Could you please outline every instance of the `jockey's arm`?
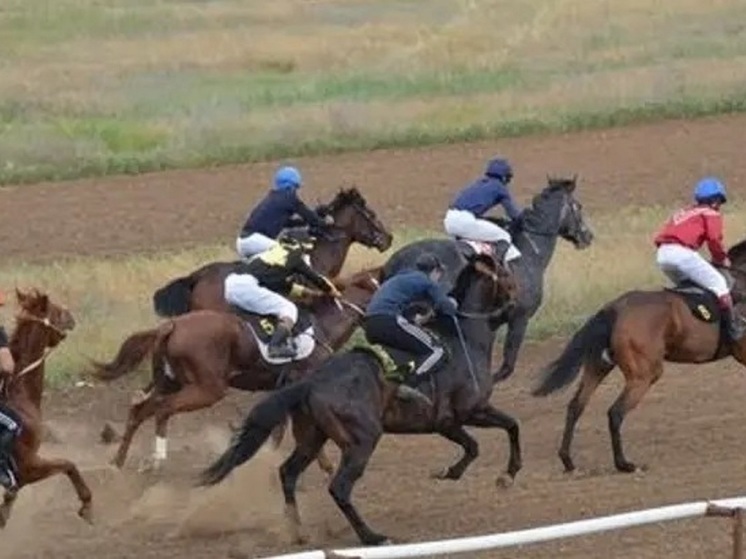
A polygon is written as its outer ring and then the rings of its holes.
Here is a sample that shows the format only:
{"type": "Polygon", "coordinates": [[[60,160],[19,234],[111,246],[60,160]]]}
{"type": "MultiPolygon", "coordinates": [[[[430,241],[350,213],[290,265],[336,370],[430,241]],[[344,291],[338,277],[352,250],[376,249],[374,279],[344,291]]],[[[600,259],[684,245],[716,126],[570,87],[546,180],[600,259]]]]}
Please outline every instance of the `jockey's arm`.
{"type": "Polygon", "coordinates": [[[724,247],[724,238],[722,217],[718,214],[704,216],[706,242],[713,261],[716,265],[730,267],[729,259],[724,247]]]}
{"type": "Polygon", "coordinates": [[[330,280],[317,272],[303,259],[303,255],[301,251],[292,251],[288,257],[288,266],[289,268],[305,277],[314,285],[327,294],[338,295],[337,289],[330,280]]]}
{"type": "Polygon", "coordinates": [[[15,362],[9,347],[9,342],[7,334],[4,328],[0,325],[0,373],[4,375],[9,375],[13,373],[15,368],[15,362]]]}
{"type": "Polygon", "coordinates": [[[299,197],[295,196],[295,204],[294,211],[302,220],[304,222],[310,226],[322,229],[325,224],[324,220],[315,212],[308,207],[299,197]]]}

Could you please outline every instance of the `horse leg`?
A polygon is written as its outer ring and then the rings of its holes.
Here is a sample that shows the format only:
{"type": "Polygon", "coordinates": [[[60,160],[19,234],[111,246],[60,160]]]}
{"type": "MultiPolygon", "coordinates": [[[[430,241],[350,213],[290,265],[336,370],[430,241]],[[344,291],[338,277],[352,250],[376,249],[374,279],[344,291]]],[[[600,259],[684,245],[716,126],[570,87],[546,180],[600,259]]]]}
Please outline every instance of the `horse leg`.
{"type": "Polygon", "coordinates": [[[525,312],[511,318],[508,322],[508,327],[503,350],[503,361],[499,370],[493,376],[493,382],[496,383],[506,380],[513,374],[520,349],[523,343],[530,317],[526,312],[525,312]]]}
{"type": "Polygon", "coordinates": [[[584,411],[592,395],[601,382],[614,367],[614,365],[602,364],[585,364],[581,381],[575,394],[567,406],[565,426],[560,448],[558,454],[563,464],[566,473],[570,473],[576,469],[571,454],[571,447],[576,425],[584,411]]]}
{"type": "Polygon", "coordinates": [[[90,489],[84,480],[76,465],[71,461],[63,459],[43,459],[38,456],[34,456],[28,462],[24,463],[22,476],[24,485],[30,485],[54,475],[64,473],[70,480],[81,503],[78,515],[90,524],[93,524],[92,503],[92,494],[90,489]]]}
{"type": "Polygon", "coordinates": [[[608,411],[608,420],[615,466],[618,471],[625,473],[630,473],[635,472],[637,468],[634,463],[628,461],[624,455],[621,434],[621,425],[627,413],[634,409],[652,384],[652,379],[639,377],[631,378],[628,377],[625,387],[620,395],[608,411]]]}
{"type": "Polygon", "coordinates": [[[365,545],[381,545],[389,540],[386,536],[372,531],[359,514],[351,502],[351,494],[355,483],[362,475],[380,437],[380,433],[374,436],[369,433],[356,433],[362,436],[354,443],[343,450],[340,466],[329,487],[330,494],[353,528],[361,541],[365,545]]]}
{"type": "Polygon", "coordinates": [[[142,423],[152,416],[153,416],[158,405],[159,397],[156,393],[150,392],[145,398],[131,405],[128,416],[126,428],[117,451],[111,462],[116,467],[121,469],[124,464],[135,433],[142,423]]]}
{"type": "MultiPolygon", "coordinates": [[[[322,447],[314,455],[319,467],[325,474],[329,483],[334,472],[334,467],[331,461],[326,454],[322,443],[322,447]]],[[[309,435],[306,431],[314,431],[316,428],[311,423],[298,421],[293,418],[292,425],[293,435],[298,445],[300,441],[305,440],[309,435]]]]}
{"type": "Polygon", "coordinates": [[[438,434],[457,444],[462,448],[464,452],[461,458],[454,464],[434,474],[433,478],[444,480],[457,480],[461,478],[468,467],[479,455],[479,447],[477,441],[460,425],[449,425],[438,430],[438,434]]]}
{"type": "Polygon", "coordinates": [[[216,403],[225,396],[226,388],[222,386],[204,386],[193,384],[187,384],[179,392],[163,397],[155,411],[156,431],[154,450],[150,463],[146,463],[141,466],[141,471],[151,469],[158,470],[167,457],[167,442],[166,433],[167,423],[170,417],[177,414],[207,408],[216,403]]]}
{"type": "Polygon", "coordinates": [[[5,492],[2,505],[0,505],[0,528],[4,528],[6,526],[7,522],[10,517],[13,506],[17,498],[18,493],[18,489],[12,491],[7,491],[5,492]]]}
{"type": "MultiPolygon", "coordinates": [[[[325,434],[314,425],[308,423],[305,428],[301,430],[293,429],[296,441],[296,446],[292,454],[280,467],[279,471],[285,502],[285,516],[287,520],[293,543],[303,544],[307,542],[308,538],[303,532],[295,495],[298,478],[307,468],[322,449],[327,438],[325,434]]],[[[294,426],[300,422],[293,421],[294,426]]]]}
{"type": "Polygon", "coordinates": [[[506,472],[499,477],[496,482],[498,486],[506,487],[512,485],[515,477],[522,467],[522,462],[519,425],[516,419],[488,404],[487,406],[476,410],[467,419],[466,424],[477,427],[498,428],[506,431],[509,437],[510,447],[510,452],[506,472]]]}

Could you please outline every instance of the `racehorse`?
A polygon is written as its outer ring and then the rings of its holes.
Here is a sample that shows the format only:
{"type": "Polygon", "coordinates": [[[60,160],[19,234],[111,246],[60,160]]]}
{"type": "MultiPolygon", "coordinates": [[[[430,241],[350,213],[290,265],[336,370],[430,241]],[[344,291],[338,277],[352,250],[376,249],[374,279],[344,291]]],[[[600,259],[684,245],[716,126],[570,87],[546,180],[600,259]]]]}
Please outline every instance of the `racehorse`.
{"type": "MultiPolygon", "coordinates": [[[[636,407],[650,387],[661,378],[664,362],[695,364],[717,361],[729,356],[746,365],[746,338],[737,344],[730,344],[722,324],[717,300],[712,293],[690,283],[685,283],[675,287],[652,291],[629,291],[604,306],[575,333],[560,356],[545,368],[541,382],[532,392],[537,396],[546,396],[571,383],[583,368],[580,384],[567,409],[564,433],[558,454],[567,473],[575,469],[571,448],[575,427],[596,388],[615,367],[619,366],[625,378],[624,389],[608,411],[608,421],[615,467],[618,471],[628,473],[636,471],[636,465],[626,459],[623,448],[620,428],[625,416],[636,407]]],[[[746,241],[742,241],[728,252],[732,262],[732,277],[735,281],[733,294],[736,301],[743,299],[746,286],[746,241]]]]}
{"type": "MultiPolygon", "coordinates": [[[[495,383],[509,378],[514,371],[519,352],[523,342],[529,321],[540,307],[543,296],[544,273],[554,253],[558,236],[568,240],[578,249],[584,249],[592,243],[593,234],[584,217],[581,204],[575,197],[577,179],[573,178],[548,178],[548,185],[532,201],[532,206],[525,209],[520,223],[511,228],[512,241],[521,253],[521,257],[509,263],[518,285],[518,296],[512,309],[498,320],[497,328],[507,322],[507,332],[503,349],[503,362],[494,377],[495,383]]],[[[384,277],[388,277],[411,265],[420,253],[427,251],[437,254],[448,270],[443,280],[452,283],[459,272],[472,257],[483,257],[490,254],[489,250],[485,253],[484,244],[452,239],[427,239],[407,245],[392,255],[384,267],[384,277]]],[[[503,220],[494,220],[501,225],[505,226],[503,220]]]]}
{"type": "Polygon", "coordinates": [[[75,321],[69,310],[52,302],[47,295],[36,290],[25,292],[16,290],[16,296],[21,309],[16,316],[16,327],[10,339],[10,349],[16,364],[16,371],[6,379],[2,392],[6,404],[18,419],[21,431],[13,446],[13,458],[17,467],[18,484],[15,490],[6,492],[0,510],[0,527],[5,527],[19,492],[24,486],[39,482],[51,476],[64,473],[70,480],[81,503],[78,515],[88,522],[92,523],[92,493],[75,464],[67,459],[46,459],[39,456],[43,432],[43,426],[41,408],[45,377],[45,361],[50,352],[60,344],[75,326],[75,321]]]}
{"type": "MultiPolygon", "coordinates": [[[[392,235],[381,222],[358,190],[354,188],[342,189],[328,205],[322,206],[317,210],[320,214],[331,215],[335,222],[329,231],[322,233],[310,255],[312,267],[324,276],[335,277],[340,273],[351,245],[356,242],[368,247],[373,247],[382,252],[388,249],[392,242],[392,235]]],[[[157,315],[163,317],[177,316],[193,310],[205,309],[229,310],[224,297],[224,280],[232,272],[240,273],[245,270],[246,262],[241,260],[231,262],[216,262],[205,265],[187,276],[175,279],[155,292],[153,296],[154,309],[157,315]]]]}
{"type": "MultiPolygon", "coordinates": [[[[495,334],[491,319],[503,312],[506,296],[514,286],[511,276],[503,270],[494,277],[478,272],[475,265],[468,265],[453,292],[459,302],[460,316],[454,320],[444,317],[434,320],[434,329],[450,353],[449,359],[420,389],[435,405],[428,405],[419,400],[406,401],[393,397],[396,390],[384,377],[385,361],[373,350],[361,347],[333,356],[305,378],[268,396],[251,411],[229,447],[201,476],[200,485],[213,485],[221,481],[236,467],[250,459],[267,439],[275,425],[290,412],[296,432],[296,446],[292,454],[280,467],[287,516],[295,541],[303,541],[295,494],[297,480],[330,438],[343,452],[340,465],[329,487],[331,495],[365,546],[385,543],[387,537],[370,530],[349,500],[354,484],[363,474],[382,433],[438,434],[460,445],[464,451],[463,457],[440,475],[442,479],[459,479],[478,454],[478,443],[465,431],[464,426],[499,428],[507,431],[510,441],[510,455],[506,472],[498,481],[509,484],[521,468],[521,453],[518,424],[515,419],[493,407],[489,401],[493,387],[490,365],[495,334]]],[[[390,356],[406,357],[388,349],[390,356]]]]}
{"type": "MultiPolygon", "coordinates": [[[[153,359],[153,379],[145,394],[130,406],[126,429],[113,462],[117,467],[122,467],[135,432],[144,421],[155,415],[156,431],[153,464],[156,468],[166,459],[167,445],[166,433],[168,419],[175,414],[209,407],[222,399],[229,387],[250,391],[272,391],[285,381],[292,382],[320,363],[347,341],[362,317],[363,310],[378,287],[379,267],[359,272],[348,278],[334,281],[343,294],[342,302],[327,298],[314,302],[309,309],[301,309],[298,328],[294,333],[298,346],[297,360],[283,359],[269,360],[266,349],[273,330],[262,330],[273,322],[267,317],[235,314],[209,310],[194,311],[171,319],[152,329],[134,333],[124,341],[113,360],[108,363],[94,363],[93,377],[109,382],[133,370],[150,354],[153,359]]],[[[319,461],[322,469],[330,473],[333,467],[323,456],[319,461]]]]}

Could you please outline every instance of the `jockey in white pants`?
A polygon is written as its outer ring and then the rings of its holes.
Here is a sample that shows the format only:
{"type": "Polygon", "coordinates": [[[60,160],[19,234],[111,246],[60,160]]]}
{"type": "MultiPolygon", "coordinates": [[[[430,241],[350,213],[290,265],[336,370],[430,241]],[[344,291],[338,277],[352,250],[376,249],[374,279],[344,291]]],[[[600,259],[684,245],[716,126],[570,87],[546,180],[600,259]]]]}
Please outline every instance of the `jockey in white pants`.
{"type": "Polygon", "coordinates": [[[726,277],[697,252],[703,244],[707,244],[714,264],[724,268],[731,267],[723,240],[723,219],[719,208],[727,202],[725,186],[715,178],[708,177],[699,181],[694,190],[695,205],[680,210],[673,214],[655,238],[657,248],[657,262],[662,271],[676,284],[687,279],[712,292],[717,296],[727,322],[729,335],[734,342],[741,339],[745,334],[743,323],[735,308],[726,277]]]}
{"type": "Polygon", "coordinates": [[[511,234],[496,224],[480,218],[489,210],[498,204],[502,205],[511,220],[519,220],[522,213],[515,203],[508,188],[513,176],[512,168],[507,160],[498,158],[490,161],[486,170],[485,175],[459,192],[446,213],[444,220],[444,229],[450,236],[479,241],[492,242],[504,241],[510,244],[504,260],[508,262],[519,257],[520,253],[512,243],[511,234]]]}
{"type": "Polygon", "coordinates": [[[273,247],[277,244],[276,238],[283,229],[293,223],[291,218],[296,215],[300,218],[300,223],[321,228],[328,223],[307,207],[297,194],[297,190],[302,186],[302,178],[298,170],[293,167],[282,167],[275,174],[273,188],[248,216],[236,240],[236,250],[242,257],[247,258],[260,253],[273,247]]]}
{"type": "Polygon", "coordinates": [[[336,288],[328,279],[314,271],[306,261],[306,254],[313,246],[313,239],[308,235],[295,234],[291,236],[281,234],[275,246],[251,258],[248,264],[248,273],[230,274],[225,278],[224,287],[226,301],[251,313],[275,316],[279,320],[269,346],[269,356],[275,358],[292,358],[296,352],[290,343],[290,334],[298,319],[298,307],[284,295],[295,296],[328,294],[335,297],[341,296],[336,288]],[[294,282],[297,276],[304,277],[321,290],[321,293],[306,288],[294,282]]]}

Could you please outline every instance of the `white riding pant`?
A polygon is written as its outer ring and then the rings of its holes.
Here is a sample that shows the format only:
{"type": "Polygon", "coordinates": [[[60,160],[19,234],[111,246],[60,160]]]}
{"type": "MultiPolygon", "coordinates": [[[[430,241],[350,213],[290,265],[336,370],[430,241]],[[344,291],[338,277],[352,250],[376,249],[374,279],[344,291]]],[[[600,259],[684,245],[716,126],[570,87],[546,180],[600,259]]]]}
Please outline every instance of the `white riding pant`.
{"type": "Polygon", "coordinates": [[[444,220],[444,227],[447,234],[453,237],[460,237],[466,239],[487,242],[505,241],[509,243],[509,248],[506,254],[505,260],[510,261],[521,256],[520,252],[512,243],[512,238],[510,234],[498,225],[489,221],[477,218],[475,215],[468,211],[463,210],[449,209],[446,214],[444,220]]]}
{"type": "Polygon", "coordinates": [[[260,233],[253,233],[246,237],[238,237],[236,240],[236,249],[240,256],[247,258],[263,252],[273,247],[278,244],[276,240],[270,238],[260,233]]]}
{"type": "Polygon", "coordinates": [[[684,246],[675,244],[664,244],[657,249],[657,262],[662,271],[675,283],[688,279],[711,291],[719,298],[729,294],[729,288],[725,276],[721,273],[696,251],[684,246]]]}
{"type": "Polygon", "coordinates": [[[249,274],[238,274],[232,273],[227,276],[224,283],[225,300],[229,303],[240,307],[247,311],[258,314],[271,315],[290,320],[295,324],[298,319],[298,308],[293,302],[273,291],[261,286],[255,277],[249,274]]]}

